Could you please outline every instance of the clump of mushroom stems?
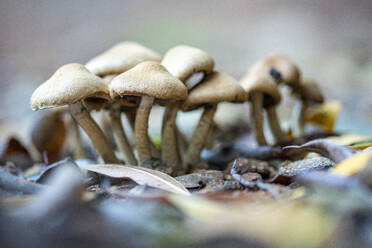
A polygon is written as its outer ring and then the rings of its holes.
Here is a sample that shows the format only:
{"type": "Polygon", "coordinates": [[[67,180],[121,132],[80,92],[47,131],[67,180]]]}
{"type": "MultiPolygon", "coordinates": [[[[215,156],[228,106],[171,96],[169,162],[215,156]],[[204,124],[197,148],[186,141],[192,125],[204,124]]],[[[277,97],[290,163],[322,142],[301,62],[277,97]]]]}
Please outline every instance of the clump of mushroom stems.
{"type": "Polygon", "coordinates": [[[217,104],[212,104],[214,105],[205,106],[202,115],[196,128],[193,134],[186,153],[185,158],[183,165],[184,169],[188,171],[200,161],[200,154],[204,146],[211,127],[212,126],[213,118],[217,108],[217,104]]]}
{"type": "Polygon", "coordinates": [[[81,102],[77,102],[69,105],[69,109],[71,114],[79,125],[82,127],[89,137],[93,144],[93,145],[105,163],[119,163],[119,162],[115,155],[113,150],[111,149],[107,139],[100,128],[90,115],[88,111],[81,102]]]}

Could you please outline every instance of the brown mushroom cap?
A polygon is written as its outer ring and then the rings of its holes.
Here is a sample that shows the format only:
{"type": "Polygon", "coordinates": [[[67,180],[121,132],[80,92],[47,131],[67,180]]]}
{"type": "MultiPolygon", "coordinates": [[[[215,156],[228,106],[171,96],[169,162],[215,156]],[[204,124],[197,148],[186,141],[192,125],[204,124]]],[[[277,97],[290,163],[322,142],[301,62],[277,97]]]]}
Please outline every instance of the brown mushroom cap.
{"type": "Polygon", "coordinates": [[[247,100],[247,94],[244,90],[235,79],[231,76],[225,73],[221,72],[214,72],[208,76],[203,83],[195,87],[189,94],[187,98],[182,107],[182,111],[188,111],[196,108],[204,104],[210,104],[222,102],[224,101],[229,102],[243,102],[247,100]]]}
{"type": "Polygon", "coordinates": [[[251,94],[255,92],[258,92],[264,94],[263,104],[265,108],[266,107],[267,107],[279,104],[281,100],[281,96],[278,88],[277,85],[273,79],[268,75],[264,76],[258,75],[253,75],[249,72],[247,75],[242,78],[241,83],[242,88],[246,91],[248,95],[248,99],[249,99],[251,94]]]}
{"type": "Polygon", "coordinates": [[[139,64],[133,68],[115,77],[109,85],[111,98],[122,97],[127,95],[138,96],[149,96],[160,99],[164,99],[185,100],[187,97],[187,89],[182,82],[169,73],[163,66],[156,62],[147,61],[139,64]]]}
{"type": "Polygon", "coordinates": [[[139,63],[145,61],[161,61],[161,55],[154,51],[135,42],[126,41],[117,44],[108,50],[99,55],[87,62],[86,67],[94,74],[102,76],[110,74],[119,74],[132,68],[139,63]]]}
{"type": "Polygon", "coordinates": [[[318,85],[315,81],[315,80],[309,78],[305,78],[302,82],[300,88],[301,86],[301,98],[310,102],[317,103],[322,103],[324,100],[324,98],[318,85]]]}
{"type": "Polygon", "coordinates": [[[108,87],[104,80],[88,71],[82,64],[73,63],[72,64],[68,64],[61,67],[45,82],[36,89],[32,94],[30,104],[32,109],[35,110],[60,106],[71,104],[87,98],[97,98],[110,101],[110,99],[108,87]]]}
{"type": "Polygon", "coordinates": [[[163,59],[161,63],[169,72],[180,80],[184,81],[194,73],[197,72],[205,72],[206,75],[212,72],[214,67],[214,62],[213,58],[204,51],[190,46],[183,45],[179,45],[168,50],[163,59]]]}
{"type": "Polygon", "coordinates": [[[276,69],[281,75],[281,81],[289,85],[295,89],[300,83],[300,77],[301,79],[300,71],[296,65],[287,57],[282,55],[272,55],[267,57],[266,57],[254,65],[250,71],[255,74],[270,75],[271,69],[276,69]]]}

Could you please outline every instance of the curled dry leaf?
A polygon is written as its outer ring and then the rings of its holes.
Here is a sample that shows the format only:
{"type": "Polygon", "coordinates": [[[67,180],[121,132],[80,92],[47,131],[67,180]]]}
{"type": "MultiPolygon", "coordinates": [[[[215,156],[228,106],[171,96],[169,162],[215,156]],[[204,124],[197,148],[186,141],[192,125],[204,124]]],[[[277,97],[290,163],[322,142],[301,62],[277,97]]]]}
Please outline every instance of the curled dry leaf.
{"type": "Polygon", "coordinates": [[[357,151],[351,148],[346,146],[340,145],[332,141],[325,139],[318,139],[306,143],[302,145],[298,146],[287,146],[282,148],[284,152],[290,152],[294,151],[305,152],[314,152],[319,154],[330,159],[331,160],[336,163],[338,163],[344,160],[353,156],[357,151]]]}
{"type": "Polygon", "coordinates": [[[154,170],[142,167],[126,166],[115,164],[95,164],[93,165],[79,165],[80,168],[100,174],[111,177],[116,178],[125,178],[130,179],[141,185],[147,185],[152,187],[161,189],[172,193],[184,195],[190,195],[189,191],[180,183],[172,177],[164,173],[154,170]]]}

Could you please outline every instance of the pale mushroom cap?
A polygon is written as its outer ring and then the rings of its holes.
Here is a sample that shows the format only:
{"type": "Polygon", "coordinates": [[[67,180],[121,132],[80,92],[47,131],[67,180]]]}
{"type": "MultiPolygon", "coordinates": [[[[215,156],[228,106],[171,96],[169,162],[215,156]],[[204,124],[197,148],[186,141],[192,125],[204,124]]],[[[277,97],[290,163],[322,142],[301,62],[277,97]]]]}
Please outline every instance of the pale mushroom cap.
{"type": "Polygon", "coordinates": [[[249,99],[251,94],[255,92],[261,93],[264,94],[264,106],[267,107],[273,105],[277,105],[281,100],[281,96],[278,88],[276,83],[275,82],[269,75],[263,76],[250,73],[249,73],[243,77],[240,84],[245,91],[246,91],[248,95],[248,99],[249,99]]]}
{"type": "Polygon", "coordinates": [[[180,80],[184,81],[194,73],[197,72],[203,72],[206,74],[212,73],[214,66],[214,62],[213,58],[204,51],[190,46],[183,45],[179,45],[168,50],[163,59],[161,63],[169,72],[180,80]]]}
{"type": "Polygon", "coordinates": [[[185,100],[187,97],[187,89],[182,82],[169,73],[163,66],[156,62],[147,61],[139,64],[133,68],[121,74],[114,78],[109,87],[112,98],[118,97],[123,97],[127,95],[140,96],[150,96],[155,98],[162,99],[185,100]]]}
{"type": "Polygon", "coordinates": [[[324,98],[318,85],[315,81],[315,80],[309,78],[305,78],[302,83],[301,86],[301,98],[308,101],[315,103],[322,103],[324,100],[324,98]]]}
{"type": "Polygon", "coordinates": [[[34,91],[31,97],[30,104],[32,109],[35,110],[60,106],[71,104],[90,97],[99,98],[110,100],[108,87],[103,79],[102,79],[88,71],[83,65],[74,63],[72,64],[68,64],[61,67],[45,82],[34,91]]]}
{"type": "Polygon", "coordinates": [[[244,90],[235,79],[231,76],[225,73],[221,72],[214,72],[208,76],[203,83],[195,87],[189,94],[187,98],[182,107],[182,111],[186,111],[194,109],[201,105],[206,104],[212,104],[222,102],[243,102],[247,100],[247,94],[244,90]]]}
{"type": "Polygon", "coordinates": [[[110,74],[119,74],[128,70],[132,68],[138,64],[144,61],[154,61],[161,62],[161,55],[154,51],[135,42],[126,41],[117,44],[111,48],[87,62],[86,66],[88,70],[97,75],[103,76],[110,74]]]}
{"type": "Polygon", "coordinates": [[[118,75],[116,74],[110,74],[106,75],[102,77],[105,82],[109,85],[113,79],[118,75]]]}

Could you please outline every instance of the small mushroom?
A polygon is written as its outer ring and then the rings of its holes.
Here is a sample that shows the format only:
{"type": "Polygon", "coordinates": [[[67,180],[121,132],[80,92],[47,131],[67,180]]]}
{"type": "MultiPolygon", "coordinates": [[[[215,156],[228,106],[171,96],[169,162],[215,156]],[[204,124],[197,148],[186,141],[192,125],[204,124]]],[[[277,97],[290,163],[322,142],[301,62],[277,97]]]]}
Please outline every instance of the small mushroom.
{"type": "Polygon", "coordinates": [[[299,88],[301,75],[300,71],[296,65],[287,57],[282,55],[272,55],[263,59],[254,65],[251,70],[254,74],[266,75],[270,75],[278,83],[284,83],[289,86],[296,92],[299,88]]]}
{"type": "Polygon", "coordinates": [[[248,94],[248,98],[251,103],[251,112],[255,130],[256,139],[257,143],[261,146],[268,145],[263,131],[263,119],[262,110],[266,109],[269,122],[271,130],[274,136],[277,141],[282,140],[284,136],[281,130],[279,122],[277,116],[276,112],[275,107],[281,100],[281,96],[277,86],[273,79],[271,77],[253,73],[256,71],[250,71],[247,75],[243,77],[241,81],[241,85],[248,94]]]}
{"type": "Polygon", "coordinates": [[[182,107],[182,111],[190,111],[198,108],[202,106],[204,107],[203,113],[193,134],[185,156],[184,165],[184,169],[189,170],[196,166],[196,165],[200,160],[200,154],[205,144],[207,136],[208,136],[213,119],[215,113],[219,102],[243,102],[247,100],[247,95],[244,90],[234,78],[227,74],[222,72],[214,72],[206,77],[202,84],[200,84],[191,91],[188,96],[182,107]]]}
{"type": "Polygon", "coordinates": [[[103,159],[105,163],[119,163],[113,151],[110,147],[107,140],[102,131],[92,118],[83,104],[82,100],[93,99],[106,101],[110,101],[110,98],[108,88],[105,82],[100,78],[89,72],[83,65],[74,63],[65,65],[60,68],[53,74],[51,78],[38,87],[32,94],[30,103],[31,107],[34,111],[47,108],[51,108],[60,106],[69,105],[70,112],[75,119],[88,135],[97,151],[103,159]]]}
{"type": "Polygon", "coordinates": [[[117,44],[108,50],[87,62],[86,68],[93,73],[99,76],[105,76],[111,74],[119,74],[128,70],[132,68],[136,65],[142,62],[147,61],[155,61],[160,62],[161,59],[161,55],[154,51],[135,42],[128,41],[117,44]]]}
{"type": "MultiPolygon", "coordinates": [[[[168,71],[184,83],[189,90],[190,90],[203,81],[205,77],[213,72],[214,64],[213,58],[204,51],[194,47],[184,45],[180,45],[172,48],[167,51],[161,63],[168,71]]],[[[162,127],[163,145],[165,147],[173,147],[173,150],[179,150],[182,154],[187,151],[188,142],[184,135],[180,132],[175,123],[177,112],[179,107],[176,103],[168,106],[165,111],[162,127]],[[174,140],[177,140],[177,144],[178,148],[174,146],[174,140]],[[168,136],[165,140],[164,136],[168,136]]],[[[173,161],[169,160],[168,153],[163,152],[162,155],[163,160],[173,164],[179,164],[179,157],[172,157],[173,161]]]]}
{"type": "MultiPolygon", "coordinates": [[[[159,62],[161,59],[161,55],[154,51],[136,42],[126,41],[117,44],[108,50],[91,59],[86,65],[88,69],[97,75],[102,76],[108,84],[119,74],[124,72],[132,68],[138,64],[145,61],[155,61],[159,62]]],[[[135,112],[137,106],[128,106],[128,103],[134,105],[126,101],[119,103],[115,103],[113,107],[109,108],[111,123],[114,134],[114,138],[122,154],[125,156],[126,160],[129,164],[136,165],[137,161],[130,146],[124,130],[121,123],[121,112],[124,112],[128,118],[129,112],[135,112]],[[122,104],[122,107],[118,106],[122,104]]],[[[155,147],[155,146],[151,143],[154,156],[161,156],[155,147]]],[[[139,99],[133,99],[136,101],[139,103],[139,99]]],[[[131,119],[127,119],[131,122],[131,119]]]]}
{"type": "Polygon", "coordinates": [[[203,80],[205,76],[213,72],[214,64],[213,58],[204,51],[200,49],[193,47],[184,45],[180,45],[172,48],[168,50],[163,59],[161,63],[169,72],[183,82],[189,90],[194,87],[203,80]]]}
{"type": "Polygon", "coordinates": [[[136,114],[135,127],[135,137],[137,150],[140,164],[143,165],[151,159],[152,159],[151,146],[148,134],[148,125],[149,115],[155,98],[165,100],[185,100],[187,96],[187,90],[182,83],[182,82],[170,74],[163,66],[158,63],[149,61],[147,62],[143,62],[116,77],[110,84],[110,94],[113,99],[120,98],[125,98],[129,96],[141,96],[141,101],[136,114]]]}
{"type": "Polygon", "coordinates": [[[293,114],[293,128],[296,135],[300,135],[304,133],[305,121],[306,116],[305,115],[307,110],[310,105],[320,104],[324,102],[324,98],[318,85],[315,80],[308,78],[303,79],[299,89],[299,92],[295,94],[300,100],[294,109],[293,114]]]}

